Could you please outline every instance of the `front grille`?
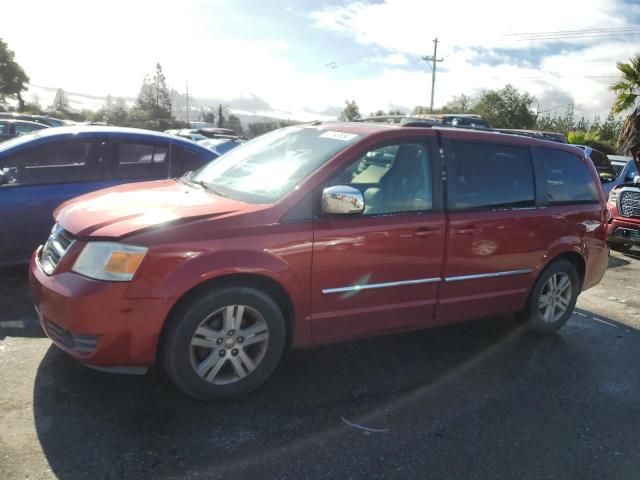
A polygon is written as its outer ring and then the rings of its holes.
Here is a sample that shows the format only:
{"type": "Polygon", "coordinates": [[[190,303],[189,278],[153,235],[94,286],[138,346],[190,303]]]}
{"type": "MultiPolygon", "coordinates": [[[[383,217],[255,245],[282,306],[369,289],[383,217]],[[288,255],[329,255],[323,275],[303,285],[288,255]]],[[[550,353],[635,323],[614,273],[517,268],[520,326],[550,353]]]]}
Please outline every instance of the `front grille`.
{"type": "Polygon", "coordinates": [[[46,321],[45,326],[49,335],[53,341],[80,355],[89,355],[95,351],[99,338],[97,335],[84,335],[76,334],[50,321],[46,321]]]}
{"type": "Polygon", "coordinates": [[[626,188],[621,191],[619,199],[619,210],[621,215],[625,217],[640,217],[640,190],[631,188],[627,189],[626,188]]]}
{"type": "Polygon", "coordinates": [[[55,224],[42,250],[40,258],[40,263],[44,272],[48,275],[51,275],[60,261],[64,256],[75,239],[73,235],[65,230],[60,225],[55,224]]]}

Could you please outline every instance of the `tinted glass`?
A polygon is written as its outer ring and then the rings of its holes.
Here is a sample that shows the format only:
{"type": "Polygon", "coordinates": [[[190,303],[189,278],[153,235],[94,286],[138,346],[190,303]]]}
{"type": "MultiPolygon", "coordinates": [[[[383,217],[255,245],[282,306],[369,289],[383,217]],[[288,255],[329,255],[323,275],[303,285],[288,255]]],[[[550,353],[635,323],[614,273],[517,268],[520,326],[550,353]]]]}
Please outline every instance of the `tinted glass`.
{"type": "Polygon", "coordinates": [[[32,132],[35,130],[40,130],[42,127],[38,125],[34,125],[21,123],[16,123],[15,126],[15,133],[19,135],[32,132]]]}
{"type": "Polygon", "coordinates": [[[10,127],[9,123],[0,121],[0,134],[9,134],[10,132],[10,127]]]}
{"type": "Polygon", "coordinates": [[[548,198],[550,204],[562,204],[598,202],[598,191],[595,183],[587,167],[581,159],[571,153],[547,148],[535,148],[536,155],[541,162],[548,198]]]}
{"type": "Polygon", "coordinates": [[[102,178],[104,164],[101,154],[101,147],[99,142],[93,141],[61,141],[38,146],[22,150],[6,158],[0,159],[0,166],[5,172],[9,179],[8,185],[46,184],[97,180],[102,178]]]}
{"type": "Polygon", "coordinates": [[[533,171],[528,149],[498,144],[483,144],[453,141],[451,145],[451,153],[448,162],[448,207],[455,210],[472,209],[518,208],[535,206],[535,193],[533,171]]]}
{"type": "Polygon", "coordinates": [[[597,150],[592,150],[589,155],[593,162],[598,172],[602,184],[607,183],[615,180],[617,176],[616,172],[612,166],[611,162],[607,156],[603,153],[597,150]]]}
{"type": "Polygon", "coordinates": [[[123,142],[119,144],[119,163],[116,178],[127,179],[152,178],[160,178],[169,176],[168,148],[166,146],[147,143],[123,142]]]}
{"type": "Polygon", "coordinates": [[[179,162],[175,162],[174,169],[175,170],[174,175],[178,176],[188,171],[194,171],[203,166],[204,164],[204,159],[197,153],[180,147],[175,150],[178,152],[179,162]],[[179,169],[181,171],[176,171],[179,169]]]}
{"type": "Polygon", "coordinates": [[[387,214],[428,210],[432,208],[432,183],[430,161],[428,151],[424,144],[410,143],[401,143],[372,150],[367,152],[333,178],[329,185],[347,185],[358,189],[364,194],[365,202],[365,215],[387,214]]]}

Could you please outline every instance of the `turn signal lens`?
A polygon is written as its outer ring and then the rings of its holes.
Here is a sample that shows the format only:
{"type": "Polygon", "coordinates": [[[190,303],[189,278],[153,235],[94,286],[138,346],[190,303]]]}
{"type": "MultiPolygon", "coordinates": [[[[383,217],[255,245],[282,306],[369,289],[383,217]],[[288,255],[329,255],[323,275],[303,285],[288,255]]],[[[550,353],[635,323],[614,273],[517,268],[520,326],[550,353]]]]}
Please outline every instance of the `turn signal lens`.
{"type": "Polygon", "coordinates": [[[142,262],[147,251],[147,248],[138,246],[106,242],[89,242],[78,257],[73,267],[73,271],[88,277],[100,280],[117,281],[130,281],[142,262]]]}
{"type": "Polygon", "coordinates": [[[104,268],[104,271],[113,274],[134,274],[144,257],[144,253],[139,253],[113,252],[104,268]]]}

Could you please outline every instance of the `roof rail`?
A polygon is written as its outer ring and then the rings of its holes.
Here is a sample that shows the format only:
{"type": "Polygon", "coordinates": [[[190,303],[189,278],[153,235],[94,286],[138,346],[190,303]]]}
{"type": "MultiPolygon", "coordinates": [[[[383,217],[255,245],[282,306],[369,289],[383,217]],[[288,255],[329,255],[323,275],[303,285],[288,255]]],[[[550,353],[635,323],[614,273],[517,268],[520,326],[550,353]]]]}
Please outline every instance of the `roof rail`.
{"type": "Polygon", "coordinates": [[[385,115],[381,116],[373,116],[361,118],[353,121],[359,122],[378,123],[384,123],[393,125],[408,126],[430,127],[434,125],[438,125],[439,123],[431,119],[415,116],[393,115],[385,115]]]}
{"type": "Polygon", "coordinates": [[[428,118],[412,116],[392,115],[374,116],[357,119],[353,121],[355,122],[383,123],[405,127],[420,127],[427,128],[436,127],[444,129],[459,129],[498,133],[521,136],[550,141],[558,143],[567,143],[561,134],[554,134],[554,132],[546,132],[529,130],[509,129],[501,129],[478,126],[445,124],[428,118]]]}

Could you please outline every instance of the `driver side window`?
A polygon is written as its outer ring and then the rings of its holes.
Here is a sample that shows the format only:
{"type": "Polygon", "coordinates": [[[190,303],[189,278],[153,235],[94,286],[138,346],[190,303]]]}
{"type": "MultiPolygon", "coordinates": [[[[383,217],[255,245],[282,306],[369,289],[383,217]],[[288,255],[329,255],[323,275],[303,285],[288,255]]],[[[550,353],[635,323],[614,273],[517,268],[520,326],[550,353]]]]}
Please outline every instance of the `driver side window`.
{"type": "Polygon", "coordinates": [[[365,208],[364,215],[383,215],[416,212],[432,209],[433,198],[430,157],[426,145],[419,143],[397,143],[368,151],[345,168],[330,182],[330,186],[343,185],[355,188],[362,192],[365,200],[365,208]]]}

